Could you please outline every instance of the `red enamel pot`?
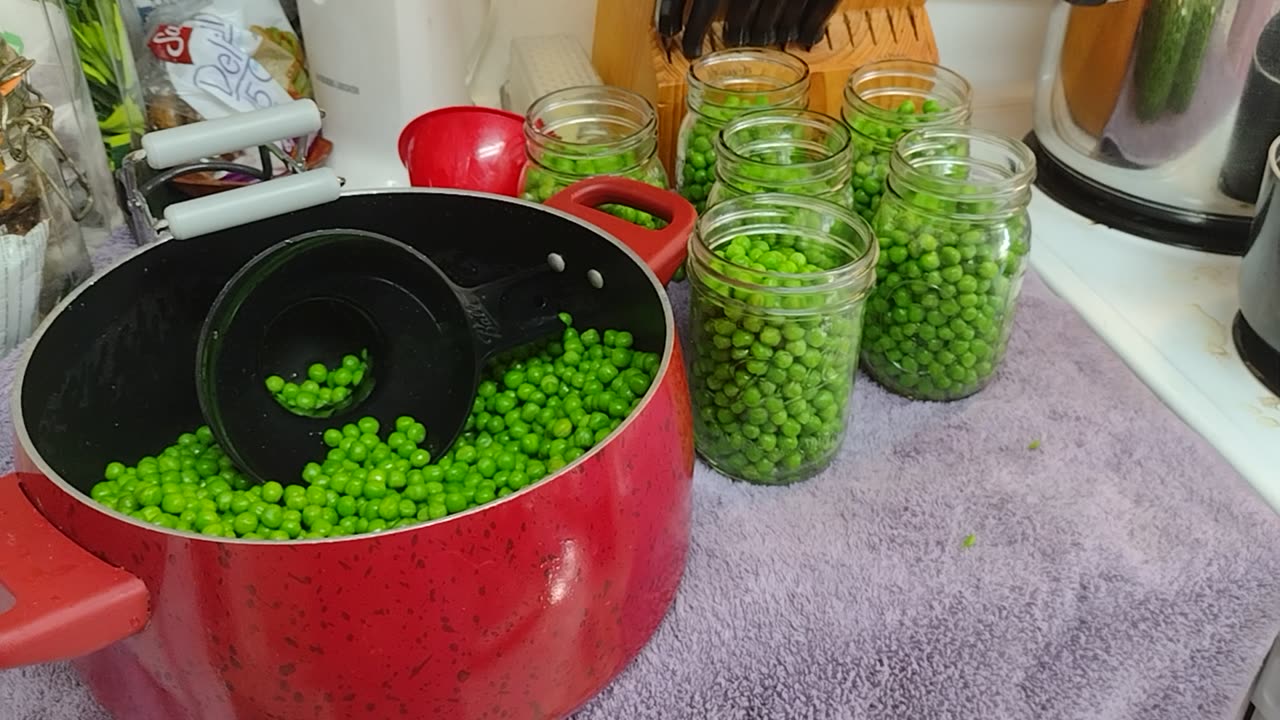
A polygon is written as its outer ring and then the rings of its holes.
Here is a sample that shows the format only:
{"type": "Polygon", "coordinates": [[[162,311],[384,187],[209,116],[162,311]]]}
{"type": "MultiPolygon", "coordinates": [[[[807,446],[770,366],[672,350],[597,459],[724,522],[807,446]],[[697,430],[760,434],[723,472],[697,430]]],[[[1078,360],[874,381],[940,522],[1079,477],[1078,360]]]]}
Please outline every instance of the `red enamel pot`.
{"type": "Polygon", "coordinates": [[[611,178],[574,185],[545,206],[464,191],[414,190],[346,194],[334,202],[190,240],[169,240],[144,247],[79,289],[44,322],[15,381],[13,404],[19,473],[0,479],[0,668],[72,658],[102,706],[120,720],[289,720],[555,718],[571,713],[614,678],[650,638],[671,603],[683,570],[688,541],[693,457],[689,397],[665,282],[681,262],[694,211],[675,194],[611,178]],[[658,377],[634,413],[603,443],[549,478],[486,506],[422,525],[373,535],[292,542],[212,539],[149,525],[94,503],[87,494],[108,461],[155,453],[179,433],[201,425],[193,372],[200,323],[217,292],[242,264],[275,242],[304,232],[333,227],[358,228],[398,238],[432,258],[461,285],[473,284],[558,255],[565,281],[543,298],[549,307],[568,310],[578,326],[628,328],[641,348],[663,355],[658,377]],[[664,231],[646,231],[593,208],[612,201],[639,207],[671,221],[664,231]],[[591,270],[604,280],[598,289],[582,280],[591,270]]]}

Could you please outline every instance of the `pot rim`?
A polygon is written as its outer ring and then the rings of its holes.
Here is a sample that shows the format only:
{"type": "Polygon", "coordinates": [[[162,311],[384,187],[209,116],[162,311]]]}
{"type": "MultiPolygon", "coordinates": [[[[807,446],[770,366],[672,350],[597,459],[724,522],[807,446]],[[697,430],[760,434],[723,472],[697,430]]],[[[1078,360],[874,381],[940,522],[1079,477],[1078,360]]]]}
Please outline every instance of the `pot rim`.
{"type": "Polygon", "coordinates": [[[275,546],[285,546],[366,541],[441,525],[488,510],[549,485],[594,457],[612,443],[649,405],[668,374],[674,353],[676,331],[670,298],[648,265],[627,245],[607,231],[569,213],[527,200],[484,192],[453,189],[407,187],[390,189],[360,189],[342,193],[339,199],[357,196],[399,194],[452,195],[498,200],[528,206],[582,226],[623,251],[644,271],[661,302],[666,333],[661,362],[653,383],[634,411],[603,441],[553,474],[503,498],[461,512],[407,527],[371,534],[351,535],[334,538],[317,538],[282,540],[211,537],[194,532],[171,529],[147,523],[98,503],[63,479],[37,451],[27,429],[22,410],[22,400],[26,371],[37,346],[48,329],[72,302],[109,273],[137,257],[166,243],[200,241],[170,239],[141,246],[129,252],[93,275],[59,302],[37,328],[16,367],[10,405],[14,433],[19,445],[39,471],[51,482],[86,507],[142,529],[204,542],[275,546]]]}

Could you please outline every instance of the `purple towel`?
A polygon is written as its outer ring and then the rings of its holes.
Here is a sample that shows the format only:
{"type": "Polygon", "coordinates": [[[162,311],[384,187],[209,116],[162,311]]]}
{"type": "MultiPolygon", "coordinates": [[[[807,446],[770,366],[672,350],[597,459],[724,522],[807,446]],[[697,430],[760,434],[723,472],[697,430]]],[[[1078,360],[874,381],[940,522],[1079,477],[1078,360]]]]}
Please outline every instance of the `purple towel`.
{"type": "MultiPolygon", "coordinates": [[[[1009,356],[997,381],[976,398],[949,404],[912,403],[890,396],[864,378],[858,382],[847,444],[835,465],[819,477],[792,488],[758,488],[728,481],[700,465],[695,480],[693,547],[677,601],[655,638],[628,670],[577,716],[578,720],[729,720],[737,718],[1039,720],[1065,718],[1226,720],[1238,711],[1280,624],[1280,520],[1211,447],[1173,415],[1067,307],[1033,277],[1027,281],[1009,356]]],[[[0,717],[4,720],[106,720],[65,664],[0,672],[0,717]]],[[[7,387],[15,360],[0,363],[0,383],[7,387]]],[[[672,296],[682,315],[687,293],[679,286],[672,296]]],[[[0,427],[8,424],[8,402],[0,406],[0,427]]]]}

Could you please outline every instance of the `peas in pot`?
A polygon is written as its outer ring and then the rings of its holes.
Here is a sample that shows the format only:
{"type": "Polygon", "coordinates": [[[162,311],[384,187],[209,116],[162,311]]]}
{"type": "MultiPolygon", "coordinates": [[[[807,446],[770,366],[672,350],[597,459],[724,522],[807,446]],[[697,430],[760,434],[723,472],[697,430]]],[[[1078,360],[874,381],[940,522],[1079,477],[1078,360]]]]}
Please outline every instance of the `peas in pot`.
{"type": "Polygon", "coordinates": [[[798,57],[782,51],[758,48],[737,48],[718,51],[704,56],[691,63],[687,78],[686,112],[679,131],[676,162],[679,174],[676,180],[677,190],[701,212],[705,207],[708,194],[715,180],[716,155],[714,145],[716,136],[726,123],[746,112],[763,109],[807,107],[810,82],[807,64],[798,57]]]}
{"type": "Polygon", "coordinates": [[[954,400],[976,393],[994,378],[1008,341],[1031,240],[1031,226],[1027,210],[1035,173],[1035,157],[1022,142],[977,129],[930,129],[911,132],[900,140],[893,154],[887,189],[873,222],[880,246],[876,288],[869,302],[862,349],[863,365],[874,379],[892,392],[918,400],[954,400]],[[962,157],[953,151],[965,147],[962,157]]]}
{"type": "Polygon", "coordinates": [[[705,212],[690,243],[688,267],[691,289],[691,356],[690,371],[696,451],[714,468],[731,477],[759,484],[785,484],[807,479],[826,467],[840,448],[845,435],[848,405],[857,363],[865,300],[874,282],[878,250],[870,225],[846,208],[822,199],[772,192],[726,200],[705,212]]]}
{"type": "Polygon", "coordinates": [[[971,115],[972,93],[970,84],[960,75],[942,66],[914,60],[885,60],[864,65],[851,74],[844,91],[842,117],[853,133],[853,197],[855,210],[870,222],[879,204],[889,172],[893,147],[902,135],[914,129],[967,126],[971,115]]]}
{"type": "MultiPolygon", "coordinates": [[[[665,189],[669,186],[666,172],[657,156],[657,117],[652,105],[640,95],[621,88],[606,86],[585,86],[554,91],[534,102],[526,114],[524,130],[528,160],[519,184],[521,198],[541,203],[579,180],[602,175],[626,177],[665,189]]],[[[619,217],[650,229],[657,229],[665,224],[660,218],[633,208],[614,204],[601,207],[619,217]]]]}
{"type": "Polygon", "coordinates": [[[727,124],[716,137],[715,182],[706,201],[709,208],[728,198],[764,193],[778,192],[824,198],[845,207],[852,206],[852,161],[849,130],[839,121],[815,111],[784,109],[754,111],[740,116],[727,124]]]}

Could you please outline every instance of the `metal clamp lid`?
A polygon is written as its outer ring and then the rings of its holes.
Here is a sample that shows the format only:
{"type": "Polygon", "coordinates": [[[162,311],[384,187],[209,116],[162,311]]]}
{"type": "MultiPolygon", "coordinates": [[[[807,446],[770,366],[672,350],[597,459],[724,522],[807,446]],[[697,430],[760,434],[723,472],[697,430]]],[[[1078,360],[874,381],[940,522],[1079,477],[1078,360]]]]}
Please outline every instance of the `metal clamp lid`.
{"type": "Polygon", "coordinates": [[[39,162],[31,162],[34,169],[44,177],[46,187],[50,188],[70,210],[73,218],[77,221],[84,219],[92,209],[94,200],[93,192],[83,171],[67,152],[53,130],[54,109],[35,88],[26,81],[26,74],[36,63],[18,53],[0,38],[0,147],[6,147],[15,161],[22,163],[31,161],[32,141],[43,141],[51,150],[59,168],[70,172],[74,185],[83,193],[84,201],[77,206],[64,188],[63,178],[49,178],[39,162]]]}

